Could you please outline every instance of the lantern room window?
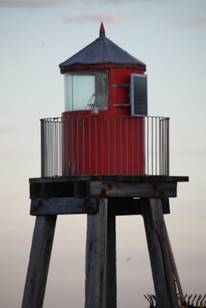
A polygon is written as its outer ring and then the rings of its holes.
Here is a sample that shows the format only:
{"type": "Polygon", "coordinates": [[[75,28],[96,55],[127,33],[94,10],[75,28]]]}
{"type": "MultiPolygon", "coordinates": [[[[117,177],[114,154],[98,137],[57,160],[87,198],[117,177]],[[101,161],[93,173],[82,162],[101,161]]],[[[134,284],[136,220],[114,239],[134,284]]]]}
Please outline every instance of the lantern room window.
{"type": "Polygon", "coordinates": [[[68,73],[64,74],[65,96],[65,111],[80,110],[96,110],[107,109],[108,103],[108,75],[105,71],[103,72],[82,72],[68,73]]]}

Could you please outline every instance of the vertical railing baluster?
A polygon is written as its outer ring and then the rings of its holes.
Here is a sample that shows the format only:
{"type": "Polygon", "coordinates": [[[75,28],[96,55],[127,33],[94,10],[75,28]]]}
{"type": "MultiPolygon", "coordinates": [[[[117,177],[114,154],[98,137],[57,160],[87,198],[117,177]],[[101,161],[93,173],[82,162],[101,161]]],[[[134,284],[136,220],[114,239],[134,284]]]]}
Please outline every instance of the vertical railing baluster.
{"type": "Polygon", "coordinates": [[[53,136],[53,142],[52,146],[53,148],[53,154],[54,152],[53,157],[53,161],[54,171],[53,175],[56,176],[56,153],[57,147],[55,143],[56,139],[56,122],[54,119],[54,126],[53,124],[54,129],[53,136]]]}
{"type": "Polygon", "coordinates": [[[46,121],[46,176],[49,176],[49,171],[48,173],[49,167],[49,159],[50,161],[49,152],[49,138],[48,121],[46,121]]]}
{"type": "Polygon", "coordinates": [[[116,130],[116,117],[115,117],[112,123],[113,123],[113,132],[114,148],[113,160],[114,164],[113,169],[113,173],[116,174],[116,166],[117,150],[116,148],[117,146],[116,130]]]}
{"type": "Polygon", "coordinates": [[[47,152],[47,148],[46,141],[47,143],[46,128],[46,122],[44,119],[43,122],[44,120],[43,124],[44,122],[43,127],[44,127],[43,130],[44,135],[43,139],[44,137],[43,150],[44,151],[43,155],[44,163],[43,161],[44,169],[43,168],[44,176],[43,174],[44,178],[46,174],[46,166],[47,152]]]}
{"type": "Polygon", "coordinates": [[[110,152],[110,120],[108,117],[107,122],[107,137],[108,153],[108,175],[110,175],[111,166],[110,155],[111,157],[110,152]]]}
{"type": "Polygon", "coordinates": [[[147,117],[147,174],[151,173],[150,172],[149,163],[149,119],[151,118],[147,117]]]}
{"type": "Polygon", "coordinates": [[[143,131],[144,145],[144,168],[143,170],[145,176],[146,173],[146,125],[147,117],[144,117],[143,120],[143,131]]]}
{"type": "Polygon", "coordinates": [[[170,131],[170,120],[168,117],[167,122],[167,173],[168,177],[170,173],[170,133],[169,135],[170,131]]]}
{"type": "Polygon", "coordinates": [[[134,118],[132,118],[131,127],[132,125],[131,132],[131,142],[132,140],[131,145],[131,159],[132,161],[131,165],[130,169],[131,168],[130,172],[133,176],[134,172],[134,118]]]}
{"type": "Polygon", "coordinates": [[[157,124],[158,124],[157,120],[158,120],[156,116],[155,119],[155,155],[154,153],[155,159],[155,163],[154,161],[155,167],[155,175],[157,175],[157,154],[158,156],[157,150],[158,152],[157,147],[157,136],[158,128],[157,124]]]}
{"type": "Polygon", "coordinates": [[[126,133],[125,131],[126,137],[126,173],[128,176],[128,117],[126,117],[126,133]]]}
{"type": "Polygon", "coordinates": [[[79,131],[80,119],[81,121],[80,117],[77,117],[76,120],[76,143],[75,141],[76,145],[76,158],[77,162],[76,167],[76,174],[79,175],[80,161],[80,148],[79,135],[79,131]]]}
{"type": "Polygon", "coordinates": [[[151,173],[153,176],[153,116],[151,119],[151,173]]]}
{"type": "Polygon", "coordinates": [[[49,172],[50,158],[49,151],[50,153],[50,146],[49,142],[50,140],[49,129],[48,125],[49,127],[49,123],[47,120],[46,124],[46,128],[47,132],[46,131],[47,139],[47,158],[46,163],[47,167],[46,172],[46,176],[49,176],[49,172]]]}
{"type": "Polygon", "coordinates": [[[61,135],[62,127],[62,122],[60,118],[58,123],[59,135],[59,147],[60,151],[59,158],[59,176],[60,176],[64,175],[62,173],[62,160],[63,156],[62,145],[62,141],[61,143],[62,139],[61,135]]]}
{"type": "Polygon", "coordinates": [[[84,175],[85,171],[85,118],[83,118],[82,121],[82,139],[83,137],[82,144],[82,170],[84,175]]]}
{"type": "Polygon", "coordinates": [[[58,143],[58,176],[62,175],[60,173],[60,166],[61,152],[60,137],[60,122],[58,118],[57,122],[57,126],[58,130],[57,129],[58,143]]]}
{"type": "Polygon", "coordinates": [[[57,151],[58,160],[57,169],[57,176],[59,176],[60,166],[60,156],[59,158],[60,152],[60,146],[59,131],[59,122],[57,118],[57,140],[58,144],[57,151]]]}
{"type": "Polygon", "coordinates": [[[88,148],[88,161],[89,159],[88,166],[88,170],[89,168],[88,172],[90,175],[91,171],[91,162],[92,164],[91,159],[91,118],[88,117],[89,129],[88,148]]]}
{"type": "Polygon", "coordinates": [[[163,164],[164,159],[163,146],[163,118],[161,118],[161,175],[165,174],[164,173],[164,167],[163,169],[164,166],[164,162],[163,164]]]}
{"type": "Polygon", "coordinates": [[[163,145],[164,147],[163,140],[163,118],[161,118],[161,173],[163,176],[164,172],[164,156],[163,145]]]}
{"type": "Polygon", "coordinates": [[[54,136],[54,140],[53,144],[54,150],[54,164],[55,170],[54,175],[57,176],[58,164],[58,145],[57,141],[58,143],[57,134],[57,123],[55,119],[54,124],[55,122],[54,127],[54,131],[55,129],[54,136]]]}
{"type": "Polygon", "coordinates": [[[56,164],[56,176],[58,176],[58,171],[59,155],[59,150],[58,135],[58,123],[56,118],[55,125],[55,135],[56,139],[55,143],[56,147],[55,145],[56,150],[55,151],[56,161],[55,166],[56,164]]]}
{"type": "Polygon", "coordinates": [[[123,137],[122,134],[123,119],[121,116],[120,119],[120,174],[123,174],[123,150],[122,141],[123,143],[122,138],[123,137]]]}
{"type": "Polygon", "coordinates": [[[98,119],[94,118],[94,144],[95,148],[94,146],[95,152],[95,173],[97,176],[98,170],[98,141],[97,126],[97,120],[98,119]]]}
{"type": "MultiPolygon", "coordinates": [[[[70,155],[69,170],[70,168],[69,172],[72,176],[74,171],[73,159],[74,155],[73,156],[74,150],[73,138],[74,132],[73,133],[74,129],[73,128],[74,124],[74,120],[75,119],[71,118],[71,139],[70,146],[71,144],[70,149],[70,155]]],[[[67,139],[65,142],[67,141],[68,143],[67,139]]],[[[68,135],[68,132],[67,133],[68,135]]],[[[66,164],[67,166],[67,163],[66,164]]]]}
{"type": "Polygon", "coordinates": [[[165,119],[163,119],[163,174],[165,174],[165,119]]]}
{"type": "Polygon", "coordinates": [[[50,143],[51,159],[51,171],[52,171],[50,175],[51,176],[55,175],[54,174],[54,149],[53,145],[54,139],[54,126],[51,120],[49,121],[50,133],[50,143]]]}
{"type": "Polygon", "coordinates": [[[161,155],[162,157],[161,142],[161,118],[159,118],[159,173],[161,176],[162,172],[162,161],[161,163],[162,158],[161,155]]]}
{"type": "Polygon", "coordinates": [[[63,141],[64,139],[64,122],[63,118],[61,118],[60,123],[60,133],[61,149],[61,157],[60,155],[61,159],[61,175],[63,175],[64,169],[63,170],[64,162],[64,158],[65,160],[64,154],[65,156],[64,150],[65,152],[65,146],[63,141]]]}
{"type": "Polygon", "coordinates": [[[65,138],[65,132],[66,120],[62,118],[61,117],[60,125],[61,129],[60,127],[61,143],[61,152],[62,150],[61,159],[61,175],[64,175],[65,173],[65,159],[66,151],[68,151],[68,146],[66,147],[64,142],[63,141],[65,138]]]}
{"type": "Polygon", "coordinates": [[[167,121],[165,118],[164,123],[164,128],[165,134],[164,138],[165,140],[164,139],[165,147],[164,145],[165,159],[165,174],[167,174],[167,121]]]}
{"type": "Polygon", "coordinates": [[[102,118],[101,121],[101,172],[103,175],[104,171],[104,150],[105,152],[104,143],[104,132],[105,118],[102,118]]]}
{"type": "Polygon", "coordinates": [[[165,118],[163,121],[163,145],[164,159],[164,175],[166,171],[166,158],[165,145],[165,140],[166,142],[165,138],[166,140],[165,126],[165,118]]]}
{"type": "Polygon", "coordinates": [[[44,177],[44,161],[45,163],[44,156],[43,158],[45,152],[44,145],[44,122],[42,118],[40,121],[40,141],[41,147],[40,151],[41,151],[40,153],[41,157],[40,155],[41,161],[41,177],[44,177]]]}
{"type": "Polygon", "coordinates": [[[51,130],[52,126],[51,125],[51,121],[48,121],[48,138],[49,150],[48,154],[49,152],[49,159],[48,170],[49,176],[52,176],[53,172],[52,163],[52,134],[51,130]]]}

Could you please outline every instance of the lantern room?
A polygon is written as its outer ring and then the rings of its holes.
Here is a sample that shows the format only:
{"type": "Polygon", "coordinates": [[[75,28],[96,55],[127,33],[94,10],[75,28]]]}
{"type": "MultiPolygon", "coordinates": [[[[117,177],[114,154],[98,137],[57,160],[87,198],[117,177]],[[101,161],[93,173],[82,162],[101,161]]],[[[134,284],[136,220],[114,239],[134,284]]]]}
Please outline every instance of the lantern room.
{"type": "Polygon", "coordinates": [[[63,142],[64,161],[63,170],[64,175],[120,175],[143,174],[145,167],[144,136],[144,118],[147,114],[147,78],[145,74],[145,64],[129,54],[106,37],[103,22],[100,27],[99,36],[96,40],[67,60],[60,64],[61,73],[64,74],[65,96],[65,110],[63,113],[63,123],[64,127],[63,142]]]}
{"type": "Polygon", "coordinates": [[[120,114],[129,115],[134,114],[143,115],[147,115],[147,78],[145,74],[146,67],[144,63],[135,58],[119,47],[106,37],[103,22],[100,27],[99,36],[95,41],[90,44],[73,56],[64,62],[60,64],[61,73],[64,74],[65,94],[65,112],[85,110],[104,114],[120,114]]]}

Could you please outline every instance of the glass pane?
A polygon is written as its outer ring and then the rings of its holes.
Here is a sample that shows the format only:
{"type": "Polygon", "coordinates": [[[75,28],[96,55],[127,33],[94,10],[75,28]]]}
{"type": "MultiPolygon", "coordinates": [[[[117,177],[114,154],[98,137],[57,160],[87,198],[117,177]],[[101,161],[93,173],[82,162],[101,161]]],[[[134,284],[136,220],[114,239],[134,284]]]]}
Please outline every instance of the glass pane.
{"type": "Polygon", "coordinates": [[[95,75],[96,78],[95,83],[95,106],[99,109],[106,109],[108,105],[108,77],[107,72],[96,72],[95,75]]]}
{"type": "Polygon", "coordinates": [[[95,94],[95,76],[91,74],[91,75],[69,74],[65,74],[65,111],[76,110],[82,110],[89,109],[91,104],[93,103],[95,94]]]}
{"type": "Polygon", "coordinates": [[[72,108],[76,110],[83,109],[87,109],[94,99],[95,89],[94,90],[95,81],[95,77],[91,75],[74,75],[73,78],[73,100],[74,108],[72,108]]]}
{"type": "Polygon", "coordinates": [[[72,75],[66,74],[64,76],[64,88],[65,104],[65,111],[68,111],[73,110],[73,104],[72,95],[73,97],[72,92],[73,92],[72,89],[72,79],[73,79],[72,75]]]}

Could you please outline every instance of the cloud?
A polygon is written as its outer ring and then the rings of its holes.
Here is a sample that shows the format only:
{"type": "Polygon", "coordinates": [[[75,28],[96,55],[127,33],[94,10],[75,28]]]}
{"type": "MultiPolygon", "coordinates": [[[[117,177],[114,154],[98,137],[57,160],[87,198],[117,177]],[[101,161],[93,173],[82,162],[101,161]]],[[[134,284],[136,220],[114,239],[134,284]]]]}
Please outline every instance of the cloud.
{"type": "MultiPolygon", "coordinates": [[[[108,3],[116,3],[114,4],[122,3],[137,2],[162,2],[167,0],[101,0],[101,2],[108,3]]],[[[97,0],[98,3],[99,0],[97,0]]],[[[86,0],[88,1],[90,0],[86,0]]],[[[94,1],[96,0],[92,0],[94,1]]]]}
{"type": "Polygon", "coordinates": [[[118,23],[124,20],[124,17],[118,13],[110,12],[110,13],[92,14],[84,14],[72,16],[67,16],[63,19],[67,22],[85,22],[87,21],[92,22],[101,22],[99,21],[107,22],[118,23]]]}
{"type": "Polygon", "coordinates": [[[107,4],[114,3],[116,4],[121,3],[138,2],[142,2],[147,1],[147,2],[158,1],[166,1],[164,0],[117,0],[119,1],[115,0],[0,0],[0,6],[11,7],[29,7],[54,5],[58,5],[76,3],[84,3],[86,4],[91,3],[96,4],[103,3],[107,4]]]}
{"type": "Polygon", "coordinates": [[[201,28],[206,27],[206,17],[189,17],[187,18],[177,18],[176,20],[176,24],[183,26],[187,26],[201,28]]]}
{"type": "Polygon", "coordinates": [[[64,0],[0,0],[0,6],[13,7],[33,6],[41,6],[52,5],[56,5],[66,3],[66,1],[64,0]]]}

